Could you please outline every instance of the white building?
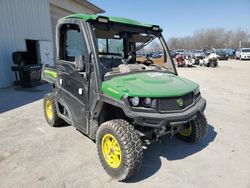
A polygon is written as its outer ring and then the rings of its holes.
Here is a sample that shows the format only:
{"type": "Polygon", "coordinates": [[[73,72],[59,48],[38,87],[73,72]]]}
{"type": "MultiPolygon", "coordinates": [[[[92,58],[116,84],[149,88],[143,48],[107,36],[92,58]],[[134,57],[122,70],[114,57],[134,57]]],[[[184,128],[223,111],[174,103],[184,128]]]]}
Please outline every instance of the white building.
{"type": "Polygon", "coordinates": [[[1,0],[0,3],[0,88],[7,87],[12,85],[14,79],[14,75],[11,70],[12,62],[12,52],[17,51],[27,51],[27,41],[48,41],[52,46],[55,35],[55,27],[58,19],[67,15],[75,13],[88,13],[93,14],[105,12],[103,10],[88,1],[84,0],[1,0]]]}

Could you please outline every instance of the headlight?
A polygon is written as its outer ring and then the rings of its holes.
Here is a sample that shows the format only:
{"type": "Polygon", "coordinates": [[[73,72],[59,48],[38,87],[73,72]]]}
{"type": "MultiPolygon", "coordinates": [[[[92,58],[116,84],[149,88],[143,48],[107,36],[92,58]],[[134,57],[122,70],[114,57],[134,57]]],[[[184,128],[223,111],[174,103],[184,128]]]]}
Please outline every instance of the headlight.
{"type": "Polygon", "coordinates": [[[140,101],[139,98],[140,97],[133,97],[129,99],[130,103],[134,106],[138,106],[140,101]]]}
{"type": "Polygon", "coordinates": [[[148,108],[151,107],[152,103],[152,102],[151,98],[145,98],[142,102],[142,104],[143,106],[148,108]]]}
{"type": "Polygon", "coordinates": [[[130,104],[132,105],[130,106],[136,107],[140,107],[151,108],[152,106],[152,99],[150,98],[145,98],[133,97],[129,97],[129,99],[128,99],[130,104]]]}

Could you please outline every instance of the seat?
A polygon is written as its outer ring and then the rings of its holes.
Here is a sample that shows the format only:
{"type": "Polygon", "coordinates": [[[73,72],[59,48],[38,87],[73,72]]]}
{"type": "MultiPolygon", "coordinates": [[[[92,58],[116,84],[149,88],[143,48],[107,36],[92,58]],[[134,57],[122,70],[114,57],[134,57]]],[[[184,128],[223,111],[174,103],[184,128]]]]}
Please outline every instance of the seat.
{"type": "Polygon", "coordinates": [[[118,67],[121,63],[122,65],[121,59],[115,58],[100,58],[101,62],[105,67],[108,71],[109,70],[113,68],[118,67]]]}

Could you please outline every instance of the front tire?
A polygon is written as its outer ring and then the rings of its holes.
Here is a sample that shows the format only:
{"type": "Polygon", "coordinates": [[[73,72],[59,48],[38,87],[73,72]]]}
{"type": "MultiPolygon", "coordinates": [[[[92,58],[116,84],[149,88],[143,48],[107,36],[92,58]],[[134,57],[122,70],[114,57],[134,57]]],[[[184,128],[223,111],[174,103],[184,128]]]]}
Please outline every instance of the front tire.
{"type": "Polygon", "coordinates": [[[58,116],[55,103],[55,97],[53,93],[49,93],[44,96],[43,105],[44,111],[44,115],[47,122],[50,126],[55,127],[59,126],[65,122],[58,116]]]}
{"type": "Polygon", "coordinates": [[[185,125],[184,124],[184,129],[183,129],[176,134],[177,137],[182,140],[186,142],[193,143],[197,143],[201,141],[207,134],[208,130],[208,126],[207,121],[204,115],[200,113],[199,113],[196,118],[192,120],[185,125]]]}
{"type": "Polygon", "coordinates": [[[142,142],[139,136],[133,126],[126,121],[121,119],[117,119],[115,120],[111,120],[103,123],[98,130],[97,133],[96,139],[98,155],[101,163],[106,172],[113,178],[119,181],[123,181],[128,179],[133,176],[139,171],[142,161],[143,155],[142,146],[142,142]]]}

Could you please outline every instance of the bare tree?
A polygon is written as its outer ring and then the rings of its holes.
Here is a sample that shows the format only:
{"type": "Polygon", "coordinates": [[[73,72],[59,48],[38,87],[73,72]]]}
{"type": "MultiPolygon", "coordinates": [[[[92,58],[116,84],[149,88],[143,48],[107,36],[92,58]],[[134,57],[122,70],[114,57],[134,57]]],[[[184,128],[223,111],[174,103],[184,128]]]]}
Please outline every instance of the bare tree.
{"type": "Polygon", "coordinates": [[[176,37],[170,38],[168,42],[171,49],[184,49],[189,50],[194,49],[215,48],[237,48],[239,47],[239,43],[241,40],[242,47],[250,47],[250,34],[242,29],[238,29],[233,31],[232,30],[226,31],[225,29],[221,28],[210,28],[208,29],[204,29],[194,32],[192,36],[177,38],[176,37]]]}

